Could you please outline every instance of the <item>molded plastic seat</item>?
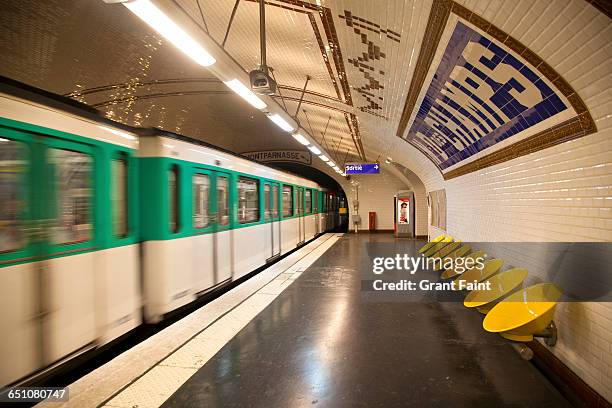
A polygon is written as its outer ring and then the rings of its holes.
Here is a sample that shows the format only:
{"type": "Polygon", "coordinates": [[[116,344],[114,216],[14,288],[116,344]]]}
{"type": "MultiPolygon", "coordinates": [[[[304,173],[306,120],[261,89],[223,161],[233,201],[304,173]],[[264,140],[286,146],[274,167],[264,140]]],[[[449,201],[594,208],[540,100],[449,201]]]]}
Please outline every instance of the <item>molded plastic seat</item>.
{"type": "MultiPolygon", "coordinates": [[[[464,245],[460,247],[451,252],[450,254],[443,258],[443,262],[447,262],[446,261],[451,259],[453,260],[459,257],[463,257],[470,253],[471,251],[471,246],[469,245],[464,245]]],[[[434,271],[436,272],[441,270],[443,268],[435,268],[434,271]]]]}
{"type": "Polygon", "coordinates": [[[464,301],[464,305],[469,308],[476,308],[481,313],[486,314],[494,307],[497,302],[520,286],[529,273],[525,268],[514,268],[493,276],[483,282],[490,282],[490,290],[476,290],[469,292],[464,301]]]}
{"type": "Polygon", "coordinates": [[[437,257],[444,258],[451,253],[457,249],[461,245],[461,241],[455,241],[450,243],[441,249],[436,253],[432,257],[437,257]]]}
{"type": "Polygon", "coordinates": [[[445,237],[447,235],[443,234],[439,236],[428,242],[422,247],[418,250],[418,253],[423,253],[433,246],[435,244],[438,242],[442,241],[445,237]]]}
{"type": "Polygon", "coordinates": [[[509,296],[492,308],[483,321],[483,326],[486,331],[499,333],[505,338],[516,341],[527,342],[532,341],[534,334],[541,333],[548,327],[552,320],[557,302],[562,294],[559,288],[551,283],[540,283],[518,291],[509,296]]]}
{"type": "MultiPolygon", "coordinates": [[[[454,268],[449,268],[451,269],[446,269],[441,275],[442,280],[443,279],[447,279],[461,274],[462,273],[456,272],[454,268]]],[[[477,251],[462,258],[464,258],[463,264],[464,262],[464,265],[468,258],[469,259],[474,259],[474,260],[480,257],[486,257],[487,255],[484,251],[480,250],[482,251],[477,251]]],[[[454,259],[454,264],[459,259],[461,258],[459,257],[458,257],[454,259]]]]}
{"type": "Polygon", "coordinates": [[[454,240],[451,236],[447,236],[441,241],[436,243],[426,251],[423,255],[426,257],[430,257],[446,246],[454,240]]]}
{"type": "Polygon", "coordinates": [[[489,260],[485,262],[482,268],[475,267],[465,272],[459,276],[455,280],[455,287],[459,287],[461,282],[466,283],[471,283],[475,281],[480,282],[490,277],[496,273],[500,270],[504,263],[502,259],[495,258],[489,260]]]}

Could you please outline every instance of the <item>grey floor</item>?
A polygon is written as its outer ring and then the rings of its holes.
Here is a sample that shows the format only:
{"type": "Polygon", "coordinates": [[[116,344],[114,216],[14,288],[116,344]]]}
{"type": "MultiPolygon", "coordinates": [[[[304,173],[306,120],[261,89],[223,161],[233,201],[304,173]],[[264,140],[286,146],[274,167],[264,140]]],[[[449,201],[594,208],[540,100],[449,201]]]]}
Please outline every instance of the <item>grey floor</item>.
{"type": "Polygon", "coordinates": [[[350,235],[343,237],[176,392],[163,406],[170,407],[390,407],[398,406],[433,407],[561,407],[570,405],[531,364],[520,359],[504,339],[482,330],[482,316],[457,302],[408,302],[365,299],[362,291],[360,270],[372,267],[367,255],[368,243],[379,242],[409,253],[422,244],[407,240],[397,241],[391,235],[377,234],[350,235]]]}

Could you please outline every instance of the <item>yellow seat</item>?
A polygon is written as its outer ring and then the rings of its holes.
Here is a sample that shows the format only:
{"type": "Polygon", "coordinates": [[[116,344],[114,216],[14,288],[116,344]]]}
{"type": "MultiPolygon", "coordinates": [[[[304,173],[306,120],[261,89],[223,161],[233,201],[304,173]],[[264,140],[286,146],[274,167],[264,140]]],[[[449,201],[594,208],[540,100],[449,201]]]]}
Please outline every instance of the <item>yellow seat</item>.
{"type": "Polygon", "coordinates": [[[460,285],[467,283],[471,283],[475,281],[480,282],[490,277],[499,271],[505,262],[501,259],[494,258],[485,262],[482,268],[475,267],[469,270],[458,276],[455,280],[455,287],[460,287],[460,285]]]}
{"type": "Polygon", "coordinates": [[[476,308],[481,313],[486,314],[494,307],[497,302],[520,286],[529,273],[525,268],[514,268],[493,276],[481,283],[490,282],[490,290],[476,290],[469,292],[464,301],[464,305],[469,308],[476,308]]]}
{"type": "Polygon", "coordinates": [[[450,236],[446,236],[444,239],[439,242],[436,243],[426,251],[422,254],[426,257],[430,257],[437,252],[450,243],[453,242],[453,238],[450,236]]]}
{"type": "Polygon", "coordinates": [[[514,341],[527,342],[532,341],[535,334],[542,333],[551,324],[557,302],[562,293],[558,287],[551,283],[540,283],[516,292],[505,299],[492,308],[485,318],[483,324],[484,329],[490,332],[500,333],[503,337],[514,341]]]}
{"type": "Polygon", "coordinates": [[[471,250],[471,246],[469,245],[463,245],[453,251],[448,255],[444,257],[439,268],[438,269],[437,265],[434,266],[434,270],[435,272],[439,271],[443,268],[444,262],[448,262],[448,260],[453,260],[459,257],[463,257],[468,254],[469,254],[471,250]]]}
{"type": "Polygon", "coordinates": [[[442,248],[436,253],[431,256],[434,257],[444,258],[445,257],[455,250],[461,245],[461,241],[455,241],[448,244],[442,248]]]}
{"type": "MultiPolygon", "coordinates": [[[[462,258],[464,258],[463,265],[467,260],[468,259],[474,259],[474,260],[481,257],[483,258],[487,256],[487,254],[483,251],[477,251],[475,252],[470,254],[462,258]]],[[[447,279],[461,274],[460,272],[456,272],[454,268],[450,268],[441,273],[441,278],[443,279],[447,279]]],[[[458,257],[454,259],[454,263],[456,263],[459,258],[460,257],[458,257]]]]}
{"type": "Polygon", "coordinates": [[[439,236],[428,242],[422,247],[418,250],[418,253],[423,253],[428,250],[432,246],[438,242],[442,241],[445,237],[445,234],[443,234],[439,236]]]}

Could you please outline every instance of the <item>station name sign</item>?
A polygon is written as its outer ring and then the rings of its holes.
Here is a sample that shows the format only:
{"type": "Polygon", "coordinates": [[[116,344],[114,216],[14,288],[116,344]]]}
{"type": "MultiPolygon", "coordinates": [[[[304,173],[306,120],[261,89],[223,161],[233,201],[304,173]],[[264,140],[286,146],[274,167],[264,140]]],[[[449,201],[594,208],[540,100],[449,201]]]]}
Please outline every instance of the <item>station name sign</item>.
{"type": "Polygon", "coordinates": [[[293,162],[306,164],[310,165],[312,160],[309,152],[298,150],[272,150],[270,151],[255,151],[242,153],[242,155],[252,160],[255,160],[259,162],[293,162]]]}
{"type": "Polygon", "coordinates": [[[363,164],[345,164],[345,174],[380,174],[379,163],[365,163],[363,164]]]}

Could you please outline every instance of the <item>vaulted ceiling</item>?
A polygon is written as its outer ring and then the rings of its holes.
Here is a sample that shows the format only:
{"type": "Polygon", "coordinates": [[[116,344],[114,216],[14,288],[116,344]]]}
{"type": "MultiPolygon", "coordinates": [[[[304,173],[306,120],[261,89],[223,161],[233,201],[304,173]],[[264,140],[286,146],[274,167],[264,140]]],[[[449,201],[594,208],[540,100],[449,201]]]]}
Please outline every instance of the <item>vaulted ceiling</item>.
{"type": "MultiPolygon", "coordinates": [[[[472,167],[482,166],[482,151],[516,134],[529,135],[516,123],[530,121],[529,110],[537,111],[540,95],[530,89],[539,81],[559,98],[568,109],[551,120],[537,116],[533,129],[552,128],[573,120],[570,132],[592,133],[594,126],[585,115],[586,108],[579,95],[554,69],[523,44],[537,44],[543,35],[530,36],[528,25],[520,32],[520,24],[551,9],[547,2],[522,2],[426,0],[266,0],[267,60],[279,85],[274,100],[291,115],[296,115],[302,127],[341,165],[346,162],[383,160],[389,156],[424,179],[466,173],[461,164],[474,160],[472,167]],[[476,89],[481,81],[494,91],[476,90],[472,93],[496,102],[498,88],[522,101],[520,113],[508,113],[503,105],[492,106],[491,117],[502,111],[506,115],[491,124],[484,109],[477,107],[471,92],[458,96],[460,87],[450,87],[465,61],[477,60],[481,54],[492,60],[469,78],[461,78],[476,89]],[[512,92],[497,83],[503,76],[514,88],[512,92]],[[309,77],[303,102],[297,109],[306,78],[309,77]],[[473,45],[478,42],[491,45],[482,52],[473,45]],[[488,54],[497,46],[500,61],[488,54]],[[463,54],[451,53],[453,47],[465,47],[463,54]],[[484,142],[470,144],[481,136],[484,142]],[[535,74],[526,74],[523,65],[535,74]]],[[[206,69],[191,61],[124,7],[99,0],[4,0],[0,17],[0,74],[54,93],[69,96],[99,109],[105,116],[130,125],[161,128],[210,142],[240,153],[257,150],[304,148],[241,99],[206,69]]],[[[258,2],[254,0],[167,0],[223,48],[245,72],[259,66],[259,31],[258,2]],[[230,28],[229,23],[235,6],[235,15],[230,28]]],[[[606,37],[611,20],[584,0],[561,1],[571,23],[589,26],[585,13],[604,31],[592,34],[606,37]]]]}
{"type": "MultiPolygon", "coordinates": [[[[69,96],[97,108],[114,120],[137,126],[155,126],[205,140],[239,152],[272,148],[299,148],[295,141],[276,129],[264,116],[240,99],[205,69],[192,62],[123,7],[98,1],[62,0],[41,1],[7,1],[2,14],[0,74],[55,93],[69,96]]],[[[413,64],[419,44],[418,37],[426,22],[430,4],[420,1],[390,1],[382,8],[373,1],[330,1],[272,0],[267,2],[267,60],[279,85],[275,100],[294,115],[307,75],[310,79],[297,117],[300,122],[340,165],[348,161],[375,160],[388,153],[390,137],[394,135],[407,90],[408,72],[413,64]]],[[[247,72],[259,66],[259,35],[258,2],[251,0],[239,1],[232,25],[228,27],[235,1],[176,0],[176,5],[191,16],[216,42],[223,44],[226,33],[225,49],[247,72]]]]}

